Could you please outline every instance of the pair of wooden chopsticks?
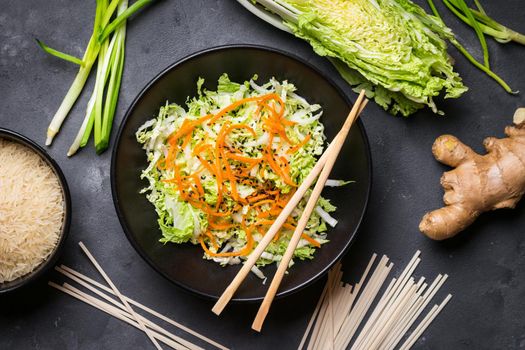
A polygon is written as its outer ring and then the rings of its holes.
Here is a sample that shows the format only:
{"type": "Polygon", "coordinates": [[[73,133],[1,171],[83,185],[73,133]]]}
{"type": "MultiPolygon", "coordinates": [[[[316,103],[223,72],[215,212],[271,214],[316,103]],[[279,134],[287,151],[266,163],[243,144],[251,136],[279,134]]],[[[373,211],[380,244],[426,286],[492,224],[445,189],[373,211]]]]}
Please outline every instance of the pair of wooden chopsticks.
{"type": "Polygon", "coordinates": [[[363,89],[350,112],[342,128],[315,165],[311,172],[304,180],[252,253],[251,253],[241,269],[223,293],[212,309],[215,314],[219,315],[223,310],[258,259],[271,241],[317,177],[317,181],[290,241],[286,251],[279,264],[278,269],[273,279],[252,325],[252,329],[260,332],[265,318],[291,260],[306,225],[321,193],[350,129],[366,105],[368,101],[365,97],[365,93],[363,89]]]}

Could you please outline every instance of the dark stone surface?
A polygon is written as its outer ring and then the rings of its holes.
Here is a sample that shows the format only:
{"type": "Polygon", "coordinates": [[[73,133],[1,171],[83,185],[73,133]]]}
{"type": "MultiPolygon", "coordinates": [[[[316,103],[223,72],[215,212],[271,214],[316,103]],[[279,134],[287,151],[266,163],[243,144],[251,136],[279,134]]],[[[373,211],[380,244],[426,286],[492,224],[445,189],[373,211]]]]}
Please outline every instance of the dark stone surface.
{"type": "MultiPolygon", "coordinates": [[[[438,103],[448,114],[443,118],[424,111],[409,119],[393,118],[372,103],[363,119],[371,142],[374,167],[374,183],[369,210],[357,240],[344,260],[347,280],[354,282],[372,252],[388,254],[396,264],[396,274],[418,248],[422,251],[423,260],[417,273],[431,278],[440,271],[451,276],[438,300],[448,291],[454,295],[452,301],[415,346],[419,349],[525,349],[525,204],[521,203],[515,211],[500,211],[487,214],[457,238],[441,243],[430,241],[418,233],[417,224],[427,210],[440,206],[442,194],[438,179],[446,168],[433,160],[430,150],[433,140],[442,133],[453,133],[481,152],[483,138],[490,135],[502,136],[504,126],[510,123],[515,108],[525,103],[525,48],[512,44],[502,46],[489,39],[493,67],[511,86],[524,92],[517,96],[508,95],[498,85],[475,69],[453,49],[449,50],[470,90],[462,99],[438,103]]],[[[91,147],[70,160],[64,155],[78,129],[94,78],[86,88],[49,152],[61,166],[69,182],[73,201],[72,230],[61,262],[93,276],[97,275],[77,246],[80,239],[87,244],[125,294],[235,349],[291,349],[296,347],[321,289],[320,283],[274,304],[262,334],[253,333],[249,328],[257,306],[231,305],[220,319],[210,312],[212,304],[185,293],[155,273],[138,255],[126,240],[116,217],[110,193],[109,172],[110,152],[97,157],[91,147]]],[[[44,55],[32,40],[36,36],[56,47],[80,56],[91,32],[95,1],[46,0],[3,1],[0,14],[0,126],[15,130],[43,144],[46,128],[75,74],[76,67],[44,55]]],[[[126,66],[116,120],[118,124],[132,100],[147,82],[169,64],[197,50],[228,43],[253,43],[277,47],[300,55],[334,78],[347,93],[355,96],[326,61],[315,55],[308,45],[261,22],[234,1],[219,0],[173,1],[164,0],[131,21],[128,31],[126,66]]],[[[45,281],[0,300],[0,349],[144,349],[152,347],[145,335],[125,324],[45,286],[45,281]]],[[[489,13],[517,30],[525,32],[523,17],[525,6],[521,0],[493,1],[484,2],[489,13]]],[[[447,12],[442,12],[467,48],[480,53],[475,36],[447,12]]],[[[60,281],[60,277],[52,272],[48,279],[60,281]]]]}

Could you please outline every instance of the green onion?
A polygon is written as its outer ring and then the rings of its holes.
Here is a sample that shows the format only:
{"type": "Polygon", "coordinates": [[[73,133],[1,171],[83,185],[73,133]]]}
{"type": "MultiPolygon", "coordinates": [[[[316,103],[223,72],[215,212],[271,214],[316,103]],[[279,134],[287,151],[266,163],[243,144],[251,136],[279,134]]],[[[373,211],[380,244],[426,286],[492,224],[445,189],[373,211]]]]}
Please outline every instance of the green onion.
{"type": "Polygon", "coordinates": [[[120,25],[129,17],[137,11],[146,5],[153,2],[155,0],[137,0],[133,5],[128,8],[108,25],[105,28],[98,38],[99,42],[103,41],[120,25]]]}
{"type": "Polygon", "coordinates": [[[101,0],[97,0],[95,22],[92,35],[85,52],[82,61],[85,63],[80,68],[78,73],[60,106],[52,120],[48,128],[47,133],[46,145],[50,145],[58,132],[62,124],[81,92],[89,75],[93,65],[98,56],[101,46],[99,43],[98,38],[100,31],[100,25],[107,7],[108,6],[104,6],[107,1],[101,0]]]}
{"type": "Polygon", "coordinates": [[[104,106],[102,129],[101,139],[99,143],[95,145],[97,153],[100,153],[107,149],[108,145],[114,117],[118,100],[124,65],[125,49],[125,26],[121,26],[118,30],[117,36],[118,36],[117,46],[111,69],[111,74],[109,82],[108,91],[106,95],[106,100],[104,106]]]}
{"type": "MultiPolygon", "coordinates": [[[[98,153],[103,152],[107,147],[111,129],[110,125],[115,111],[122,71],[115,62],[123,61],[124,51],[125,25],[122,25],[110,40],[105,40],[102,44],[98,60],[97,73],[95,85],[93,93],[89,101],[84,120],[78,133],[68,152],[68,156],[74,155],[80,147],[86,146],[94,129],[94,135],[95,147],[98,153]],[[107,99],[104,99],[104,94],[109,77],[110,82],[105,95],[107,99]],[[118,85],[114,82],[118,75],[118,85]]],[[[120,0],[119,5],[118,14],[123,13],[127,7],[128,0],[120,0]]]]}
{"type": "Polygon", "coordinates": [[[488,49],[484,34],[481,29],[479,24],[474,17],[470,9],[467,5],[464,0],[443,0],[444,4],[449,8],[453,8],[452,2],[466,15],[468,23],[474,30],[482,47],[484,64],[488,68],[490,68],[489,57],[488,49]]]}
{"type": "Polygon", "coordinates": [[[482,6],[478,0],[474,0],[474,2],[479,11],[483,14],[486,15],[486,13],[482,6]]]}
{"type": "MultiPolygon", "coordinates": [[[[110,21],[119,3],[119,0],[112,0],[108,5],[107,0],[103,0],[106,1],[106,9],[99,25],[102,28],[106,27],[110,21]]],[[[103,42],[100,39],[99,42],[103,42]]]]}
{"type": "MultiPolygon", "coordinates": [[[[491,36],[497,41],[501,43],[506,43],[512,41],[520,44],[525,45],[525,35],[522,34],[510,29],[489,17],[481,6],[479,2],[475,0],[475,3],[479,10],[468,8],[468,12],[472,14],[479,27],[484,34],[491,36]]],[[[472,25],[467,16],[468,15],[460,6],[457,0],[444,0],[445,5],[462,21],[472,27],[472,25]]]]}
{"type": "MultiPolygon", "coordinates": [[[[94,108],[95,108],[94,129],[94,139],[96,144],[100,138],[102,120],[103,102],[105,82],[109,74],[109,64],[111,57],[112,50],[114,45],[111,47],[111,51],[109,51],[109,44],[107,40],[102,44],[104,46],[103,51],[103,56],[99,59],[109,63],[103,65],[103,70],[101,73],[102,77],[101,86],[98,86],[97,89],[94,108]]],[[[113,45],[114,43],[113,39],[112,41],[113,45]]]]}
{"type": "MultiPolygon", "coordinates": [[[[109,144],[109,139],[113,120],[117,104],[124,64],[126,28],[125,23],[119,27],[115,33],[112,40],[115,39],[115,43],[111,51],[110,68],[109,66],[110,73],[106,96],[104,103],[104,107],[101,120],[101,129],[98,138],[95,138],[95,144],[96,152],[99,154],[106,150],[109,144]]],[[[123,0],[119,9],[119,16],[126,11],[128,2],[127,0],[123,0]]]]}
{"type": "Polygon", "coordinates": [[[79,71],[59,108],[55,114],[48,128],[47,133],[46,145],[50,145],[52,142],[54,137],[60,129],[61,125],[81,92],[86,81],[90,73],[90,71],[98,53],[97,41],[93,35],[83,58],[84,65],[80,67],[79,71]]]}
{"type": "Polygon", "coordinates": [[[126,28],[125,21],[130,16],[154,0],[138,0],[128,8],[128,0],[96,0],[96,10],[92,34],[82,60],[51,48],[37,40],[40,47],[46,52],[59,58],[81,65],[77,75],[48,128],[47,134],[46,145],[50,145],[81,92],[86,82],[94,63],[98,60],[95,86],[86,109],[86,114],[80,129],[67,153],[69,157],[76,153],[80,147],[84,147],[93,133],[97,153],[101,153],[108,147],[111,130],[118,99],[124,65],[126,28]]]}
{"type": "Polygon", "coordinates": [[[94,89],[86,110],[86,116],[76,137],[67,154],[69,156],[73,156],[80,147],[84,147],[87,143],[93,129],[94,123],[97,113],[101,114],[102,108],[100,104],[100,99],[96,99],[100,95],[99,91],[103,91],[107,77],[107,68],[109,64],[109,60],[110,56],[106,55],[107,50],[104,45],[99,55],[95,85],[94,89]]]}
{"type": "Polygon", "coordinates": [[[78,65],[83,66],[85,65],[83,61],[81,59],[66,53],[61,52],[50,47],[45,44],[38,39],[34,39],[38,42],[37,43],[43,50],[51,55],[78,65]]]}
{"type": "MultiPolygon", "coordinates": [[[[490,77],[500,84],[508,93],[512,94],[516,94],[518,92],[513,91],[503,79],[501,78],[489,68],[479,62],[466,50],[464,46],[459,43],[455,38],[450,38],[451,43],[476,67],[485,73],[490,77]]],[[[432,0],[427,0],[428,3],[434,15],[442,21],[442,18],[436,8],[432,0]]],[[[455,0],[444,0],[444,2],[449,1],[457,1],[455,0]]],[[[465,17],[465,22],[469,20],[465,17]]]]}
{"type": "Polygon", "coordinates": [[[77,152],[80,147],[84,147],[87,143],[87,138],[85,144],[82,144],[84,135],[87,133],[87,137],[88,139],[91,132],[93,125],[94,115],[93,117],[94,93],[88,103],[87,111],[86,112],[86,116],[76,137],[73,143],[68,150],[67,155],[69,157],[73,155],[77,152]]]}

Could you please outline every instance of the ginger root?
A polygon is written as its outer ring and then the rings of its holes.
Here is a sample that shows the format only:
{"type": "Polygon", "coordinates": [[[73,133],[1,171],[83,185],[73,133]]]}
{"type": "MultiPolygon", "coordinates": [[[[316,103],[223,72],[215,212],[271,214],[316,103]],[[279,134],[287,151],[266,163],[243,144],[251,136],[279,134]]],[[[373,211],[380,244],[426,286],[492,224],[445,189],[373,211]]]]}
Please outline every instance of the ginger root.
{"type": "Polygon", "coordinates": [[[423,217],[419,227],[420,231],[432,239],[441,240],[452,237],[470,225],[482,212],[503,208],[514,208],[525,192],[525,121],[523,117],[525,109],[519,109],[516,113],[514,118],[515,126],[506,126],[505,133],[508,137],[501,139],[491,137],[484,139],[484,145],[488,153],[484,155],[479,155],[452,135],[441,135],[434,143],[432,150],[435,158],[442,163],[456,168],[443,174],[441,184],[445,192],[443,199],[446,206],[428,213],[423,217]]]}

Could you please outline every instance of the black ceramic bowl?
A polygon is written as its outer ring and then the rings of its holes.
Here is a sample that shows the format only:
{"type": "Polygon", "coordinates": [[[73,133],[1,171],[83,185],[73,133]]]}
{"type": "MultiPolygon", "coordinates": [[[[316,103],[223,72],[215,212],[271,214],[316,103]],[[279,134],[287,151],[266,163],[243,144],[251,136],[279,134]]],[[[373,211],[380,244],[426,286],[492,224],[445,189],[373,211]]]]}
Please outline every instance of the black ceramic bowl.
{"type": "MultiPolygon", "coordinates": [[[[274,77],[279,80],[288,80],[296,85],[298,93],[312,103],[319,103],[324,111],[322,119],[329,140],[334,137],[342,125],[352,104],[339,89],[316,69],[302,60],[289,54],[269,48],[242,45],[214,48],[192,55],[170,66],[151,81],[132,103],[119,130],[112,156],[111,179],[113,198],[120,221],[129,240],[142,257],[158,272],[176,284],[186,289],[212,299],[217,299],[239,270],[239,266],[222,267],[211,261],[204,260],[201,247],[187,243],[182,245],[158,243],[161,233],[157,225],[157,216],[153,207],[139,191],[147,184],[140,179],[141,171],[147,166],[145,154],[135,139],[135,132],[144,122],[156,116],[160,107],[168,101],[183,105],[187,97],[196,95],[196,82],[199,77],[205,78],[205,88],[216,89],[218,76],[226,72],[234,82],[242,82],[257,74],[259,83],[265,82],[274,77]]],[[[331,178],[356,180],[355,184],[335,189],[326,189],[323,194],[339,208],[335,214],[340,223],[329,231],[330,242],[317,251],[312,261],[297,261],[281,284],[278,296],[288,295],[308,285],[323,275],[346,251],[355,235],[366,209],[371,183],[371,162],[368,142],[362,125],[359,121],[351,131],[332,173],[331,178]]],[[[255,301],[263,298],[268,285],[263,285],[257,277],[250,274],[238,290],[233,301],[255,301]]],[[[275,265],[262,270],[270,278],[275,270],[275,265]]]]}
{"type": "Polygon", "coordinates": [[[24,145],[38,154],[53,170],[58,179],[62,189],[64,206],[64,218],[59,239],[54,249],[51,253],[49,257],[30,273],[20,277],[10,282],[0,283],[0,294],[13,291],[27,285],[41,277],[50,267],[54,266],[62,250],[69,231],[71,216],[71,203],[70,194],[66,179],[58,165],[47,153],[43,148],[33,141],[15,132],[6,129],[0,128],[0,139],[8,140],[14,142],[24,145]]]}

